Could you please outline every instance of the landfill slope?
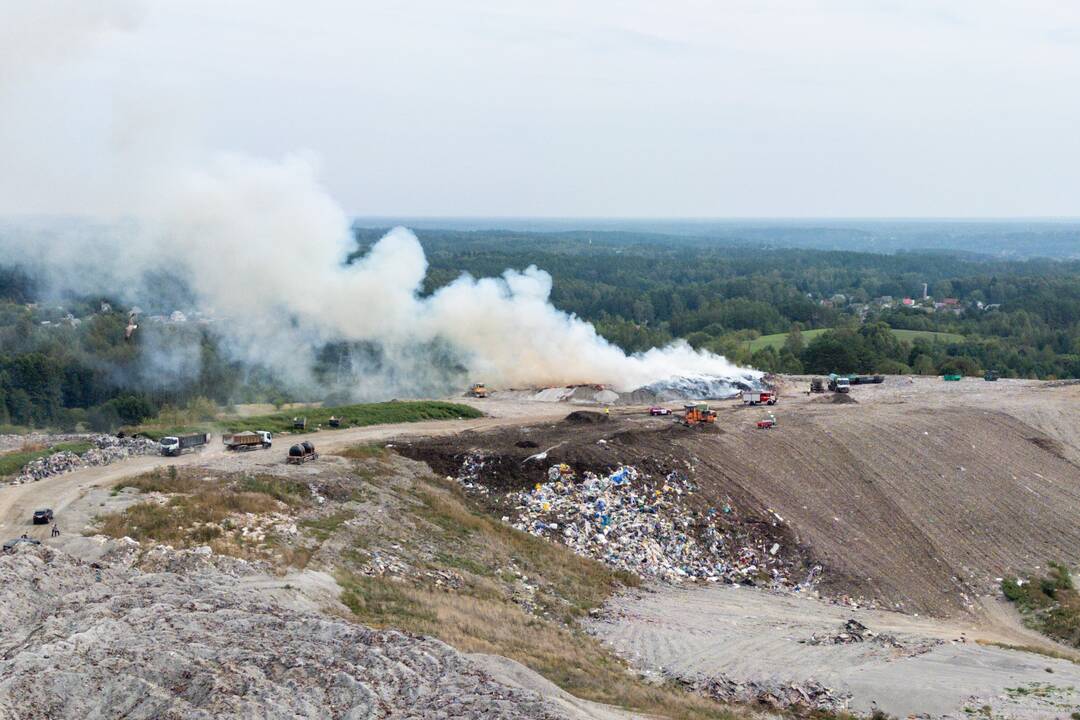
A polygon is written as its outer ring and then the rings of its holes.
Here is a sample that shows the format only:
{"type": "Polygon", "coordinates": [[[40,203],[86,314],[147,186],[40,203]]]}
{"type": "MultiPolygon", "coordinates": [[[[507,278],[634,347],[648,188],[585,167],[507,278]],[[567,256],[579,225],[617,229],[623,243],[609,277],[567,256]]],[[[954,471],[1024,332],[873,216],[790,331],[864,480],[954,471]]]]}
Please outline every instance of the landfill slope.
{"type": "Polygon", "coordinates": [[[468,457],[482,456],[485,468],[476,481],[494,497],[510,497],[509,506],[492,500],[492,510],[515,519],[516,493],[547,482],[550,466],[566,462],[575,472],[610,472],[625,464],[656,478],[679,470],[696,486],[693,502],[700,514],[730,506],[742,527],[757,527],[757,553],[765,542],[777,542],[791,580],[800,581],[820,562],[819,590],[837,600],[947,617],[979,611],[980,596],[997,596],[1000,576],[1028,572],[1052,559],[1074,557],[1079,548],[1080,470],[1072,461],[1077,446],[1078,388],[1022,381],[942,383],[935,378],[888,378],[884,384],[853,389],[854,403],[836,404],[792,391],[803,382],[790,380],[775,408],[743,408],[738,402],[721,404],[715,427],[685,428],[668,418],[649,418],[642,410],[621,409],[607,423],[540,423],[411,443],[398,449],[429,464],[441,474],[457,477],[468,457]],[[758,430],[755,423],[768,411],[776,414],[777,428],[758,430]]]}
{"type": "Polygon", "coordinates": [[[572,717],[534,692],[500,682],[451,647],[433,639],[415,637],[395,631],[375,631],[335,618],[292,610],[237,586],[237,577],[204,564],[196,568],[179,553],[166,572],[142,572],[113,563],[100,570],[60,552],[36,548],[0,558],[0,624],[15,631],[0,635],[0,718],[73,718],[106,717],[200,719],[205,718],[440,717],[528,719],[572,717]]]}
{"type": "Polygon", "coordinates": [[[901,610],[947,616],[974,609],[979,595],[995,594],[1002,575],[1029,571],[1051,559],[1074,557],[1080,545],[1078,468],[1032,440],[1040,433],[1008,413],[978,408],[948,408],[922,413],[901,405],[863,406],[788,414],[777,431],[732,431],[707,442],[685,437],[678,443],[695,451],[699,482],[718,491],[743,491],[781,515],[824,568],[822,587],[833,595],[847,595],[901,610]]]}

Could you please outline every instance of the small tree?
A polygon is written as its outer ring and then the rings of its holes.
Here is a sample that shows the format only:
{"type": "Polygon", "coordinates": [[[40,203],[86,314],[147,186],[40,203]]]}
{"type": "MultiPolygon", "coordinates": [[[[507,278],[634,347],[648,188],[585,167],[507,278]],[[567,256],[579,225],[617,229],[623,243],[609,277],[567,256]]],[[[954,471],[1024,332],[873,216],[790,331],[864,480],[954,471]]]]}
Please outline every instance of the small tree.
{"type": "Polygon", "coordinates": [[[936,369],[932,359],[928,355],[922,354],[916,357],[913,365],[913,369],[916,374],[923,375],[932,375],[936,374],[936,369]]]}
{"type": "Polygon", "coordinates": [[[801,327],[799,323],[794,323],[791,328],[785,340],[783,349],[788,351],[792,356],[799,357],[805,348],[805,343],[801,331],[801,327]]]}

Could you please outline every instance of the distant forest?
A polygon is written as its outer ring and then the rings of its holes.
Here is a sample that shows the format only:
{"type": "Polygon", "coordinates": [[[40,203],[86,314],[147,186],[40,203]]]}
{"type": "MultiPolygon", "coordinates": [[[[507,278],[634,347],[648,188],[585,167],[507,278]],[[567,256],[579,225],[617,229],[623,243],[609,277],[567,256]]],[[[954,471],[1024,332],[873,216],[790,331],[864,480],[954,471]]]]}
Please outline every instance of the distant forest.
{"type": "MultiPolygon", "coordinates": [[[[508,268],[539,267],[554,276],[552,300],[557,307],[594,323],[604,337],[632,353],[678,339],[764,370],[796,373],[863,372],[979,375],[992,369],[1004,377],[1080,378],[1080,261],[989,257],[966,252],[925,251],[888,254],[731,244],[701,238],[620,232],[537,232],[421,230],[417,231],[431,265],[424,292],[429,293],[466,272],[476,276],[498,276],[508,268]],[[927,336],[897,335],[891,329],[944,332],[961,336],[944,341],[927,336]],[[783,334],[782,342],[754,343],[757,337],[783,334]]],[[[114,428],[154,415],[165,405],[180,406],[202,397],[221,404],[292,399],[290,391],[261,369],[243,367],[221,354],[210,328],[196,324],[143,326],[139,343],[124,342],[125,307],[102,313],[101,298],[43,298],[34,279],[0,261],[0,425],[114,428]],[[176,363],[177,382],[141,375],[149,364],[139,362],[150,349],[176,363]]],[[[358,258],[387,228],[356,228],[358,258]]],[[[319,357],[332,357],[336,349],[329,346],[319,357]]]]}
{"type": "MultiPolygon", "coordinates": [[[[426,287],[429,292],[465,272],[484,277],[533,264],[554,276],[552,299],[557,307],[593,322],[604,336],[631,353],[679,339],[764,370],[793,373],[864,372],[936,374],[955,371],[975,375],[993,369],[1005,377],[1059,378],[1080,376],[1080,262],[1042,259],[1006,260],[959,252],[930,251],[887,254],[717,245],[699,239],[616,232],[516,233],[500,231],[419,230],[431,266],[426,287]],[[957,333],[965,338],[961,342],[900,341],[888,328],[957,333]],[[751,351],[753,338],[778,333],[791,335],[781,347],[751,351]],[[930,298],[957,302],[939,310],[930,303],[905,308],[903,298],[921,302],[924,283],[930,298]],[[801,330],[830,329],[804,343],[801,330]]],[[[361,255],[386,229],[356,229],[361,255]]]]}

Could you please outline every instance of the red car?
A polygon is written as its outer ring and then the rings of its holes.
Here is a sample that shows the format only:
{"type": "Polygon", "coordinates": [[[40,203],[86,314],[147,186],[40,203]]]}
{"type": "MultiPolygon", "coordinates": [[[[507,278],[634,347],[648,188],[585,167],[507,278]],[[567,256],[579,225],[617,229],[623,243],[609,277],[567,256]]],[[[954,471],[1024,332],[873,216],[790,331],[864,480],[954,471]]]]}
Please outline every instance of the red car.
{"type": "Polygon", "coordinates": [[[654,406],[649,409],[650,415],[655,416],[663,416],[670,415],[672,411],[670,409],[658,406],[654,406]]]}

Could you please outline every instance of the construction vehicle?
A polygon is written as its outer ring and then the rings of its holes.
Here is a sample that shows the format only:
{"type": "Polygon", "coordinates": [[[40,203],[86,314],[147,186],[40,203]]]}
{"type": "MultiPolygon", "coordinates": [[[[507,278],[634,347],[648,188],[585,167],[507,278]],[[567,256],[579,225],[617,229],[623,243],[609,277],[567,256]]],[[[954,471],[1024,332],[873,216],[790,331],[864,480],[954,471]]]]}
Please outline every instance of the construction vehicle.
{"type": "Polygon", "coordinates": [[[857,375],[850,378],[851,384],[879,384],[884,382],[884,375],[857,375]]]}
{"type": "Polygon", "coordinates": [[[714,423],[716,419],[716,412],[710,409],[707,404],[686,404],[684,408],[683,424],[689,427],[714,423]]]}
{"type": "Polygon", "coordinates": [[[829,375],[828,389],[833,392],[846,393],[850,393],[851,382],[848,376],[829,375]]]}
{"type": "Polygon", "coordinates": [[[813,377],[810,382],[810,393],[825,393],[825,382],[822,378],[818,377],[813,377]]]}
{"type": "Polygon", "coordinates": [[[293,429],[302,430],[306,430],[307,418],[305,417],[293,417],[293,429]]]}
{"type": "Polygon", "coordinates": [[[473,383],[470,389],[469,393],[472,397],[481,398],[487,398],[488,392],[484,384],[485,383],[473,383]]]}
{"type": "Polygon", "coordinates": [[[960,381],[963,377],[959,374],[946,374],[942,376],[944,381],[953,381],[951,382],[960,381]]]}
{"type": "Polygon", "coordinates": [[[248,451],[258,449],[270,449],[272,445],[272,436],[270,431],[246,431],[229,435],[223,435],[223,442],[227,450],[238,451],[248,451]]]}
{"type": "Polygon", "coordinates": [[[742,392],[742,402],[747,405],[756,405],[760,404],[775,405],[777,401],[776,393],[769,391],[760,391],[752,390],[742,392]]]}
{"type": "Polygon", "coordinates": [[[984,381],[996,381],[999,379],[999,375],[997,371],[991,370],[984,373],[984,381]]]}
{"type": "Polygon", "coordinates": [[[317,459],[318,455],[312,443],[307,441],[291,446],[287,457],[287,463],[292,464],[302,464],[317,459]]]}
{"type": "Polygon", "coordinates": [[[209,443],[210,439],[210,433],[200,433],[183,436],[170,436],[162,437],[159,443],[159,447],[161,455],[166,456],[178,456],[187,450],[195,450],[209,443]]]}
{"type": "Polygon", "coordinates": [[[333,428],[340,428],[342,424],[342,418],[335,416],[331,416],[328,421],[329,426],[333,428]]]}

